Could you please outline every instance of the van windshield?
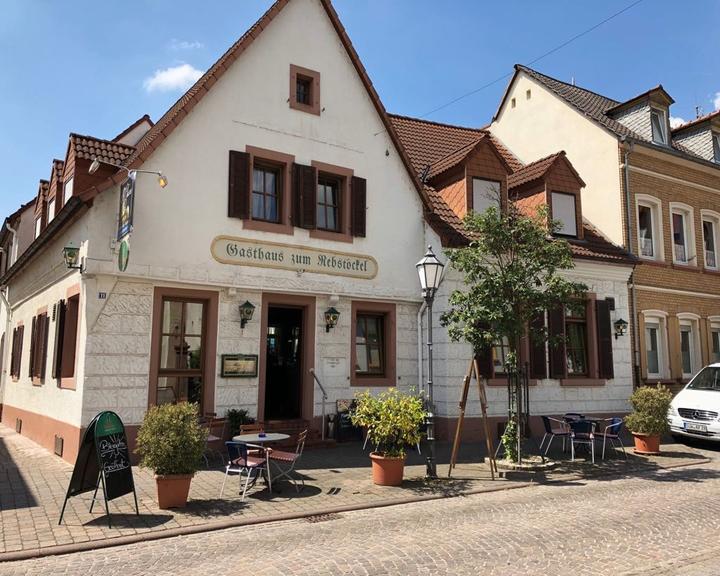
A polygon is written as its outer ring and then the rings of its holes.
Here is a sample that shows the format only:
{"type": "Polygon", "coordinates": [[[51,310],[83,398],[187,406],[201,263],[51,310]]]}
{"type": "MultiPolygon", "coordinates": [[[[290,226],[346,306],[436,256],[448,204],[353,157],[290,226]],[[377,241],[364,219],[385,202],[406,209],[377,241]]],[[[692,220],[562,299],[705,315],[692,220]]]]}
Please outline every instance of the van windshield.
{"type": "Polygon", "coordinates": [[[687,387],[688,389],[720,391],[720,368],[716,367],[707,367],[700,371],[687,387]]]}

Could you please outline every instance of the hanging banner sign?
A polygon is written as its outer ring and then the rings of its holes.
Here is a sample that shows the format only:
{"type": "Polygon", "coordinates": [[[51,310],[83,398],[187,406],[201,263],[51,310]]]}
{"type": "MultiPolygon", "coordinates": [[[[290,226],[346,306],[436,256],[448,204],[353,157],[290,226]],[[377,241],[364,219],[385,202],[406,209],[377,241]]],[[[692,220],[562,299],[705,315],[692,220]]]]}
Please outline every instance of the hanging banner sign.
{"type": "Polygon", "coordinates": [[[353,254],[286,244],[259,241],[227,236],[217,236],[211,244],[211,254],[216,261],[226,264],[261,267],[344,276],[365,279],[372,279],[378,274],[378,262],[371,256],[353,254]]]}
{"type": "Polygon", "coordinates": [[[120,198],[118,224],[117,241],[119,242],[131,233],[133,229],[134,203],[135,183],[135,175],[134,171],[120,187],[120,198]]]}
{"type": "Polygon", "coordinates": [[[136,511],[139,515],[126,433],[122,421],[115,412],[105,411],[95,416],[84,433],[61,513],[59,523],[61,525],[68,498],[90,491],[94,491],[91,513],[98,490],[102,486],[108,523],[110,527],[110,519],[108,501],[130,493],[134,494],[136,511]]]}

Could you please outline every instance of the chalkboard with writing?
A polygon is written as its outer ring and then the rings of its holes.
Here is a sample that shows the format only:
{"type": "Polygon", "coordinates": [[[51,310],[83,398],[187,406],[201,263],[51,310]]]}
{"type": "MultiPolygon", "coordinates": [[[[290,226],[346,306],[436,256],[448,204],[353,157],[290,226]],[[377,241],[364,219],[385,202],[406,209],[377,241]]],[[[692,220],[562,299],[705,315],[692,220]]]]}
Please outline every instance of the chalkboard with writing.
{"type": "Polygon", "coordinates": [[[130,493],[135,497],[136,512],[139,512],[132,473],[127,439],[123,423],[117,414],[108,410],[95,416],[84,433],[60,517],[61,524],[68,498],[94,490],[93,501],[90,508],[91,513],[98,490],[102,484],[106,511],[110,522],[108,501],[130,493]]]}

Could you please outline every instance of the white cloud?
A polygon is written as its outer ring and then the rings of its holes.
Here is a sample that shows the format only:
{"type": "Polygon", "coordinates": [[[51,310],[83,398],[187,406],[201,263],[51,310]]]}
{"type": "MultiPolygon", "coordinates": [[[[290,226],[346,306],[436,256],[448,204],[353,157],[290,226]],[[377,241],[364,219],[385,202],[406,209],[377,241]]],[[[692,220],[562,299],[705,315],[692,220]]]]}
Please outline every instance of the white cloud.
{"type": "Polygon", "coordinates": [[[189,41],[173,39],[168,43],[168,49],[174,51],[178,51],[200,49],[204,48],[204,43],[197,41],[189,41]]]}
{"type": "Polygon", "coordinates": [[[713,101],[715,111],[716,110],[720,110],[720,92],[716,92],[713,101]]]}
{"type": "Polygon", "coordinates": [[[669,120],[671,128],[676,128],[687,122],[686,120],[680,117],[678,117],[670,116],[669,120]]]}
{"type": "Polygon", "coordinates": [[[156,70],[152,77],[146,78],[143,85],[147,92],[185,90],[188,88],[202,76],[203,72],[186,63],[160,70],[156,70]]]}

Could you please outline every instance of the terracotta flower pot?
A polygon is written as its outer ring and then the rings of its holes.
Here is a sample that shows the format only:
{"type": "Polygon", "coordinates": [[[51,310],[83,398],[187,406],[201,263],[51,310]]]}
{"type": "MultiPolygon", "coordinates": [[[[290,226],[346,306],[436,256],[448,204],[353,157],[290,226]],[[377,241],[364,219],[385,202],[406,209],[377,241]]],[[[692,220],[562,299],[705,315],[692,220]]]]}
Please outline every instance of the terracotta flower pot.
{"type": "Polygon", "coordinates": [[[376,453],[371,453],[370,456],[372,464],[372,474],[374,484],[384,486],[398,486],[402,484],[404,471],[405,457],[397,458],[386,457],[376,453]]]}
{"type": "Polygon", "coordinates": [[[193,475],[190,474],[186,475],[155,475],[157,489],[159,509],[182,508],[186,506],[191,482],[193,475]]]}
{"type": "Polygon", "coordinates": [[[649,435],[633,432],[633,434],[635,445],[634,453],[649,455],[656,455],[660,453],[660,436],[656,435],[649,435]]]}

